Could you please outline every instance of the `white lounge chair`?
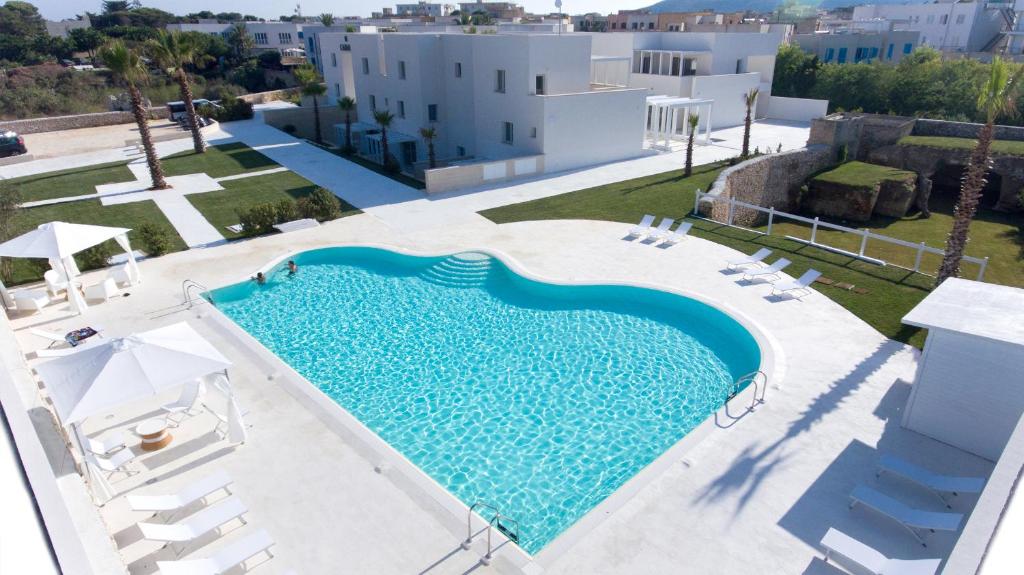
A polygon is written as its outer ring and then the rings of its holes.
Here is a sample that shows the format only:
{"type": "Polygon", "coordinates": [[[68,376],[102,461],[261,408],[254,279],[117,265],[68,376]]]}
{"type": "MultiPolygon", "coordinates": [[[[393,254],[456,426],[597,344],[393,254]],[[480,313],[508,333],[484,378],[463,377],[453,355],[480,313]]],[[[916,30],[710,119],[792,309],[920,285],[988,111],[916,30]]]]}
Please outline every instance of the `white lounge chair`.
{"type": "Polygon", "coordinates": [[[664,240],[663,244],[675,244],[686,238],[693,224],[690,222],[682,222],[674,232],[670,232],[664,240]]]}
{"type": "Polygon", "coordinates": [[[122,265],[112,268],[110,272],[109,276],[118,286],[127,287],[132,284],[132,279],[127,264],[122,264],[122,265]]]}
{"type": "Polygon", "coordinates": [[[667,218],[663,218],[657,227],[649,233],[647,239],[656,242],[660,241],[666,238],[670,232],[669,230],[675,222],[674,219],[667,218]]]}
{"type": "Polygon", "coordinates": [[[956,496],[960,493],[981,493],[986,483],[985,478],[942,475],[914,465],[890,454],[884,454],[879,458],[877,477],[884,473],[889,473],[918,484],[935,494],[948,508],[952,507],[949,501],[942,494],[949,493],[956,496]]]}
{"type": "Polygon", "coordinates": [[[21,290],[13,294],[13,298],[17,309],[21,311],[31,311],[36,312],[40,311],[51,302],[50,297],[46,290],[36,289],[38,290],[21,290]]]}
{"type": "Polygon", "coordinates": [[[261,553],[266,552],[269,557],[274,557],[268,550],[275,542],[265,530],[261,530],[223,548],[209,558],[168,561],[157,561],[157,566],[160,573],[164,575],[219,575],[261,553]]]}
{"type": "Polygon", "coordinates": [[[655,219],[654,215],[647,214],[643,216],[639,224],[630,229],[626,237],[640,237],[645,235],[651,231],[651,227],[655,219]]]}
{"type": "Polygon", "coordinates": [[[850,509],[859,504],[863,505],[895,520],[905,528],[924,546],[927,545],[917,530],[942,531],[957,531],[963,518],[962,514],[956,513],[927,511],[912,508],[874,489],[864,485],[860,485],[850,495],[851,500],[850,509]]]}
{"type": "Polygon", "coordinates": [[[229,486],[234,482],[225,471],[219,471],[211,475],[198,480],[186,486],[174,494],[162,495],[128,495],[127,500],[133,511],[147,511],[158,512],[179,510],[216,492],[222,490],[230,494],[229,486]]]}
{"type": "Polygon", "coordinates": [[[765,248],[761,248],[752,255],[727,260],[727,269],[738,269],[738,268],[750,265],[761,265],[764,259],[771,255],[772,250],[765,248]]]}
{"type": "Polygon", "coordinates": [[[171,423],[173,427],[177,427],[186,417],[195,415],[199,412],[193,412],[193,408],[199,403],[206,390],[205,384],[199,380],[194,380],[184,384],[180,396],[175,402],[161,406],[168,415],[167,418],[171,423]],[[180,419],[175,420],[173,416],[181,416],[180,419]]]}
{"type": "Polygon", "coordinates": [[[941,559],[930,559],[908,560],[891,559],[865,544],[831,527],[820,542],[825,551],[825,559],[827,563],[832,556],[838,557],[841,563],[846,562],[854,565],[875,575],[934,575],[941,563],[941,559]]]}
{"type": "Polygon", "coordinates": [[[235,519],[239,519],[243,524],[247,523],[241,516],[248,511],[244,503],[235,496],[231,496],[214,505],[206,508],[192,515],[182,522],[175,524],[162,524],[142,522],[137,524],[145,539],[170,543],[179,543],[191,541],[235,519]]]}
{"type": "MultiPolygon", "coordinates": [[[[50,341],[50,347],[56,344],[67,344],[68,342],[66,333],[57,332],[40,328],[31,327],[29,329],[30,333],[50,341]]],[[[91,328],[97,332],[90,339],[94,338],[103,339],[102,328],[97,326],[91,328]]],[[[80,340],[77,345],[83,345],[90,340],[88,339],[80,340]]]]}
{"type": "Polygon", "coordinates": [[[108,473],[108,479],[118,472],[122,472],[129,476],[139,473],[139,471],[128,468],[128,464],[137,456],[129,449],[122,449],[107,457],[91,454],[86,454],[86,458],[91,460],[99,469],[108,473]]]}
{"type": "Polygon", "coordinates": [[[822,275],[818,270],[810,269],[799,278],[795,280],[781,281],[773,284],[772,289],[772,294],[779,293],[798,293],[801,295],[795,295],[798,299],[810,292],[809,286],[819,277],[822,275]]]}
{"type": "Polygon", "coordinates": [[[81,342],[76,346],[72,347],[39,349],[35,353],[37,358],[46,358],[61,357],[73,354],[90,348],[93,346],[103,343],[105,340],[97,335],[81,342]]]}
{"type": "Polygon", "coordinates": [[[787,258],[780,258],[773,263],[768,267],[745,271],[743,278],[749,280],[767,278],[778,278],[781,271],[792,263],[787,258]]]}
{"type": "Polygon", "coordinates": [[[111,297],[118,295],[119,291],[117,284],[113,278],[108,277],[100,283],[88,286],[84,290],[84,295],[86,299],[107,301],[111,297]]]}
{"type": "Polygon", "coordinates": [[[69,282],[65,279],[55,270],[51,269],[44,272],[43,277],[47,287],[47,289],[52,296],[55,297],[61,292],[66,290],[69,284],[69,282]]]}
{"type": "Polygon", "coordinates": [[[116,432],[103,439],[96,439],[85,437],[84,438],[86,444],[85,447],[94,454],[100,456],[107,456],[114,452],[126,447],[126,441],[124,437],[120,432],[116,432]]]}

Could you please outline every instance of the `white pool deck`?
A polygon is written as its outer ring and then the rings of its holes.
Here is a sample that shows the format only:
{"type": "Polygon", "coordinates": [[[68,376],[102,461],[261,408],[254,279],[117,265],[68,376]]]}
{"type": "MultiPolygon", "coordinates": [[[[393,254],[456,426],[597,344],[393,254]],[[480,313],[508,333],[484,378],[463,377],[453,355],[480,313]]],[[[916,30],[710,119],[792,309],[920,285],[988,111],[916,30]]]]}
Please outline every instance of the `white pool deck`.
{"type": "MultiPolygon", "coordinates": [[[[174,254],[140,263],[145,282],[129,290],[131,295],[90,307],[83,317],[69,317],[65,303],[52,305],[41,314],[11,319],[22,347],[29,352],[47,344],[25,329],[35,325],[58,331],[99,323],[114,337],[187,319],[236,363],[231,376],[249,424],[249,442],[234,448],[212,435],[213,417],[206,413],[184,423],[167,449],[141,457],[136,467],[143,473],[113,484],[122,493],[166,493],[220,468],[236,479],[235,493],[249,506],[248,525],[229,524],[222,539],[207,538],[189,548],[187,556],[202,556],[258,528],[267,529],[277,542],[274,559],[252,570],[256,573],[414,573],[517,572],[507,565],[477,566],[478,551],[460,551],[459,522],[405,489],[393,462],[383,461],[340,434],[287,391],[284,379],[267,380],[268,368],[206,317],[210,310],[181,311],[181,281],[188,277],[212,288],[241,280],[270,261],[296,251],[332,245],[379,245],[420,252],[484,249],[500,253],[529,273],[556,281],[636,282],[688,293],[719,304],[760,329],[775,342],[777,368],[785,374],[771,382],[765,405],[727,429],[717,429],[655,476],[572,545],[558,544],[557,553],[541,552],[526,573],[836,573],[821,561],[817,541],[834,526],[897,558],[946,557],[956,536],[930,533],[926,550],[895,523],[861,508],[849,510],[847,495],[858,483],[870,484],[922,508],[940,511],[931,495],[892,478],[874,479],[874,461],[882,450],[941,472],[988,475],[993,464],[898,427],[899,417],[914,371],[917,351],[885,338],[823,295],[814,293],[800,301],[770,299],[768,285],[749,285],[722,271],[724,260],[737,252],[692,236],[668,250],[621,239],[628,226],[604,222],[558,221],[498,225],[472,221],[437,229],[397,231],[373,214],[361,214],[313,229],[174,254]]],[[[154,561],[172,553],[142,539],[135,523],[148,515],[131,512],[120,495],[97,512],[112,537],[106,549],[93,544],[92,553],[121,559],[131,574],[156,572],[154,561]]],[[[157,400],[87,420],[88,433],[132,426],[159,406],[157,400]]],[[[60,475],[72,478],[69,458],[50,442],[51,463],[60,475]]],[[[974,498],[962,495],[955,510],[969,513],[974,498]]],[[[39,406],[38,394],[28,386],[21,394],[39,406]]]]}

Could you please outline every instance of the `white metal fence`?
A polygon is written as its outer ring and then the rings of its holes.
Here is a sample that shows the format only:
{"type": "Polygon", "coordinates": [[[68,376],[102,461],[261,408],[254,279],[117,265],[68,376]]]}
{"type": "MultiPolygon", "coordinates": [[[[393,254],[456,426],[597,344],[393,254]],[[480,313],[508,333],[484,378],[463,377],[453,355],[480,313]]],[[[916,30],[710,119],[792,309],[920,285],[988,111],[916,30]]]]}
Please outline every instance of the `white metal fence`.
{"type": "MultiPolygon", "coordinates": [[[[867,229],[851,228],[823,221],[819,217],[809,218],[776,210],[772,207],[767,208],[733,199],[710,195],[697,190],[694,206],[694,215],[700,218],[700,202],[715,203],[727,203],[726,225],[746,230],[755,233],[771,236],[775,218],[783,218],[810,225],[810,239],[806,239],[787,235],[784,238],[882,266],[890,265],[926,275],[934,275],[921,270],[922,260],[925,254],[943,256],[944,250],[926,245],[925,242],[915,243],[875,233],[867,229]],[[907,266],[866,255],[869,241],[877,241],[907,248],[914,256],[913,266],[907,266]],[[819,242],[817,238],[819,227],[853,235],[860,238],[859,249],[855,252],[819,242]],[[734,218],[737,207],[756,211],[767,215],[767,223],[764,231],[748,228],[734,224],[734,218]]],[[[978,258],[964,255],[963,261],[979,265],[977,280],[982,282],[989,258],[978,258]]]]}

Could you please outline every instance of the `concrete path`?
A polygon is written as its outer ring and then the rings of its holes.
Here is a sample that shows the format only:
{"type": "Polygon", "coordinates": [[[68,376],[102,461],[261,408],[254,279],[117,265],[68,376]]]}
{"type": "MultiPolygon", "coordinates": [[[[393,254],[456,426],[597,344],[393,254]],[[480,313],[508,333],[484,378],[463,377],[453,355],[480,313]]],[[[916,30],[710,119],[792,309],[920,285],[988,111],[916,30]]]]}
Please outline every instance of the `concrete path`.
{"type": "Polygon", "coordinates": [[[179,193],[167,193],[163,191],[154,195],[153,199],[157,206],[164,214],[190,248],[201,247],[207,247],[224,242],[225,238],[188,200],[185,194],[179,193]]]}

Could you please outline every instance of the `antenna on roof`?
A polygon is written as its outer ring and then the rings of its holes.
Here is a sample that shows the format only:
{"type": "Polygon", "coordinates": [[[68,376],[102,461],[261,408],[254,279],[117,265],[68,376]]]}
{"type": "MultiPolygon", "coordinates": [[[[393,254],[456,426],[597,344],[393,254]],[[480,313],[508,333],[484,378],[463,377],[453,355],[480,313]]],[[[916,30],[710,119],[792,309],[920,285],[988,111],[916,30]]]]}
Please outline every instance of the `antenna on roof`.
{"type": "Polygon", "coordinates": [[[558,29],[558,35],[561,34],[563,22],[562,17],[562,0],[555,0],[555,5],[559,12],[558,25],[557,23],[558,29]]]}

